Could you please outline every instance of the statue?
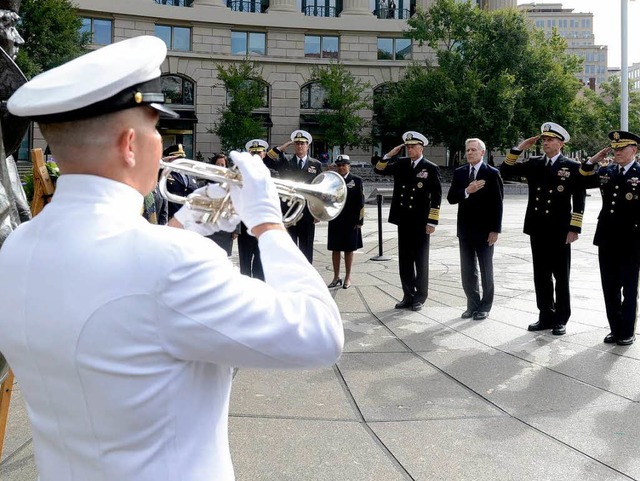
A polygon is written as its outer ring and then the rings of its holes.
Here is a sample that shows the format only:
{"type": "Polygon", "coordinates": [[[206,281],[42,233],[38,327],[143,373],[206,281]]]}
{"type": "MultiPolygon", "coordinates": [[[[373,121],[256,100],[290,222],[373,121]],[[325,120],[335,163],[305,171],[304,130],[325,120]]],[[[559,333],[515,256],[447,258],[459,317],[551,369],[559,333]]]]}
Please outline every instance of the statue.
{"type": "Polygon", "coordinates": [[[31,215],[26,197],[20,181],[16,164],[12,155],[18,148],[28,128],[29,121],[15,117],[8,112],[6,105],[8,98],[27,80],[13,60],[17,54],[19,47],[24,41],[15,27],[19,19],[18,13],[21,0],[0,0],[0,175],[0,247],[6,238],[15,228],[20,223],[30,219],[31,215]]]}

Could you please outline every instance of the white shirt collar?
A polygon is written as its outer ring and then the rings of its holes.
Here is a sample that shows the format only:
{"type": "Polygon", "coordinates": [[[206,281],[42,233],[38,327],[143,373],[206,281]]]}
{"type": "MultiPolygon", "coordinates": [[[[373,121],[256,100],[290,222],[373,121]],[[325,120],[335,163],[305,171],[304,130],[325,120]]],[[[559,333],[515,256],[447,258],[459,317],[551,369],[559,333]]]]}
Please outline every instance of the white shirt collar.
{"type": "Polygon", "coordinates": [[[550,160],[552,166],[558,158],[562,153],[560,152],[551,158],[546,157],[550,160]]]}
{"type": "Polygon", "coordinates": [[[124,183],[103,177],[93,175],[71,174],[63,174],[57,180],[55,193],[52,201],[56,203],[63,202],[81,202],[88,205],[109,204],[109,208],[124,213],[133,213],[140,216],[144,197],[132,187],[124,183]]]}

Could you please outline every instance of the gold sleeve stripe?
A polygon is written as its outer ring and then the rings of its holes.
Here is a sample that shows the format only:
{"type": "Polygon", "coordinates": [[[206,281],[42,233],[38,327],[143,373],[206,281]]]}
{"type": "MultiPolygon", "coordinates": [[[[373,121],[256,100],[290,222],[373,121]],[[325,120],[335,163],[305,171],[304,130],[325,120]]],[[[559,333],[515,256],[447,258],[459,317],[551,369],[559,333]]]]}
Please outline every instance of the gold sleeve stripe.
{"type": "Polygon", "coordinates": [[[514,165],[519,157],[520,156],[512,153],[508,153],[505,159],[505,163],[508,165],[514,165]]]}
{"type": "Polygon", "coordinates": [[[363,207],[360,212],[359,216],[359,220],[362,221],[364,219],[365,213],[365,208],[363,207]]]}
{"type": "Polygon", "coordinates": [[[428,218],[432,220],[438,221],[440,216],[440,209],[438,208],[431,208],[429,214],[428,218]]]}
{"type": "Polygon", "coordinates": [[[267,152],[267,156],[272,159],[275,160],[276,160],[280,157],[279,156],[273,149],[271,149],[267,152]]]}
{"type": "Polygon", "coordinates": [[[388,164],[388,161],[380,161],[376,164],[375,168],[379,170],[384,170],[388,164]]]}
{"type": "Polygon", "coordinates": [[[590,176],[594,174],[595,174],[595,168],[594,170],[586,171],[581,167],[579,169],[579,173],[583,176],[590,176]]]}
{"type": "Polygon", "coordinates": [[[570,225],[576,227],[582,227],[583,218],[583,214],[581,213],[573,213],[570,225]]]}

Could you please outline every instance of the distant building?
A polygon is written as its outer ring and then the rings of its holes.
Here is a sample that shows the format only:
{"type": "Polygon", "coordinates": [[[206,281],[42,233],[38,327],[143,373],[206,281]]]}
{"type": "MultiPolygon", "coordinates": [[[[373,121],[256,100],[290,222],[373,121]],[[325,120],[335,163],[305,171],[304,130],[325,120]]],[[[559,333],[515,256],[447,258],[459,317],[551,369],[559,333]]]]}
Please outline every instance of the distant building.
{"type": "Polygon", "coordinates": [[[593,14],[576,12],[570,8],[563,8],[561,3],[540,4],[534,3],[521,4],[518,8],[526,12],[527,16],[535,26],[550,35],[554,29],[567,40],[568,52],[584,59],[583,71],[576,76],[586,85],[594,89],[607,80],[608,50],[607,46],[595,45],[595,38],[593,32],[593,14]]]}
{"type": "MultiPolygon", "coordinates": [[[[640,63],[634,63],[628,67],[628,72],[629,86],[632,92],[640,92],[640,63]]],[[[608,75],[610,76],[621,77],[621,68],[616,68],[614,69],[608,69],[608,75]]]]}

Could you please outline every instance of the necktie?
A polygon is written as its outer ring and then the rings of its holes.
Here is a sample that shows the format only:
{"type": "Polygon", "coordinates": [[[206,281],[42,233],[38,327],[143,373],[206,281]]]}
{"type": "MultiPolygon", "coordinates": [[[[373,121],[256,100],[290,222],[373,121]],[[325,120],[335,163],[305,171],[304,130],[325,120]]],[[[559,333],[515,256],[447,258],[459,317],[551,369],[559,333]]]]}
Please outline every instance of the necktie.
{"type": "Polygon", "coordinates": [[[300,158],[298,158],[298,168],[301,169],[302,169],[303,165],[303,160],[300,158]]]}
{"type": "Polygon", "coordinates": [[[624,174],[624,167],[620,166],[618,166],[618,174],[619,176],[623,176],[624,174]]]}
{"type": "Polygon", "coordinates": [[[551,159],[547,158],[546,161],[546,166],[549,167],[552,165],[551,159]]]}
{"type": "Polygon", "coordinates": [[[473,182],[475,179],[475,168],[472,166],[470,166],[469,178],[469,182],[473,182]]]}

